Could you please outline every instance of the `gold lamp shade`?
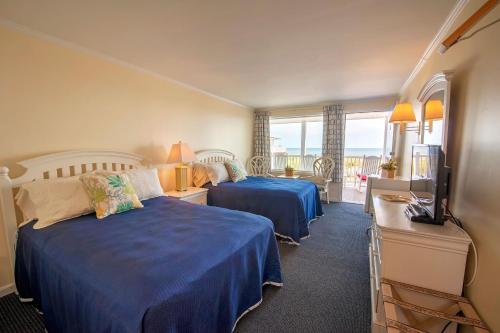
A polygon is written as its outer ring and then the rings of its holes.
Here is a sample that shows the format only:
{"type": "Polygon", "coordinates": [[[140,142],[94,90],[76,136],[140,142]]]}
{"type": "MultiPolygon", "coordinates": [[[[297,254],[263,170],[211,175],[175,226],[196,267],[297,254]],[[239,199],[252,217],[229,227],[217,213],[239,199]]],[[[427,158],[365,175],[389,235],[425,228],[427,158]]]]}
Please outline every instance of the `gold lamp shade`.
{"type": "Polygon", "coordinates": [[[180,163],[175,167],[176,177],[176,191],[186,191],[188,186],[187,181],[187,173],[188,167],[183,164],[196,161],[196,156],[187,144],[183,143],[180,140],[177,144],[173,144],[171,148],[170,153],[167,160],[167,163],[180,163]]]}
{"type": "Polygon", "coordinates": [[[413,109],[412,104],[408,103],[398,103],[395,107],[393,111],[389,120],[390,123],[399,123],[400,127],[400,133],[403,133],[405,126],[406,123],[412,122],[416,122],[416,118],[413,109]]]}
{"type": "Polygon", "coordinates": [[[443,105],[441,101],[439,100],[428,100],[425,106],[425,120],[435,120],[442,119],[443,117],[443,105]]]}
{"type": "Polygon", "coordinates": [[[425,111],[424,118],[429,124],[429,133],[432,133],[433,129],[433,120],[436,120],[443,119],[443,105],[441,101],[442,100],[428,100],[425,106],[425,111]]]}
{"type": "Polygon", "coordinates": [[[391,115],[389,122],[393,123],[398,122],[405,122],[403,123],[411,122],[415,122],[416,118],[413,109],[412,104],[408,103],[400,103],[395,106],[395,107],[391,115]]]}

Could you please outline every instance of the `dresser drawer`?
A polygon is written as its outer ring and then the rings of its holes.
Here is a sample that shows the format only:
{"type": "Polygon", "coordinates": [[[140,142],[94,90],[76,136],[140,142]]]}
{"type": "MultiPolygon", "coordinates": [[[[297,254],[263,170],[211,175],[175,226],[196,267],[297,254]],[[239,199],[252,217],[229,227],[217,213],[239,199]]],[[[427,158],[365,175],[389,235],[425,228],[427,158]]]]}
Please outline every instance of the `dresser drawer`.
{"type": "Polygon", "coordinates": [[[382,293],[380,287],[379,265],[378,267],[376,256],[374,256],[372,248],[370,244],[369,249],[370,278],[371,303],[372,321],[372,333],[378,333],[387,332],[385,325],[385,314],[383,304],[382,293]]]}
{"type": "Polygon", "coordinates": [[[370,229],[370,245],[371,243],[373,253],[376,258],[378,266],[379,265],[381,265],[382,261],[380,247],[381,249],[380,242],[380,231],[376,225],[372,225],[370,229]]]}

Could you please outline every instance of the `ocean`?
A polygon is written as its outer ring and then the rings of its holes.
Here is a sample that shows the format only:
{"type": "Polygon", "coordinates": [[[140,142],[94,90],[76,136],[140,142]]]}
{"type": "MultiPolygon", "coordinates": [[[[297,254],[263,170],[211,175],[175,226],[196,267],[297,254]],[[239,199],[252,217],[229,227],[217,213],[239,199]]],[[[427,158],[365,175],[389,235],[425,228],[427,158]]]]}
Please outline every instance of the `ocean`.
{"type": "MultiPolygon", "coordinates": [[[[382,155],[382,149],[376,148],[345,148],[344,156],[362,156],[364,155],[369,156],[377,156],[382,155]]],[[[322,155],[322,148],[310,148],[306,150],[306,154],[318,155],[322,155]]],[[[300,155],[300,148],[286,148],[289,155],[300,155]]]]}

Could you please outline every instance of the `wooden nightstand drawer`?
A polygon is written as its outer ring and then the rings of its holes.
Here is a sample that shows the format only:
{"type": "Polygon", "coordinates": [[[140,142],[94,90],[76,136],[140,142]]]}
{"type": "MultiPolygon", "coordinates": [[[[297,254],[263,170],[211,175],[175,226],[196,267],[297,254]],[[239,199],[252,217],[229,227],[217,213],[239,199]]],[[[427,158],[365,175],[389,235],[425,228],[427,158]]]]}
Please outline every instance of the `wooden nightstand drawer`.
{"type": "Polygon", "coordinates": [[[206,192],[199,194],[188,197],[181,199],[181,200],[189,202],[196,204],[206,205],[207,203],[207,197],[206,192]]]}
{"type": "Polygon", "coordinates": [[[208,190],[204,188],[189,187],[186,191],[177,191],[175,190],[166,192],[165,194],[170,197],[189,202],[194,204],[207,205],[207,194],[208,190]]]}

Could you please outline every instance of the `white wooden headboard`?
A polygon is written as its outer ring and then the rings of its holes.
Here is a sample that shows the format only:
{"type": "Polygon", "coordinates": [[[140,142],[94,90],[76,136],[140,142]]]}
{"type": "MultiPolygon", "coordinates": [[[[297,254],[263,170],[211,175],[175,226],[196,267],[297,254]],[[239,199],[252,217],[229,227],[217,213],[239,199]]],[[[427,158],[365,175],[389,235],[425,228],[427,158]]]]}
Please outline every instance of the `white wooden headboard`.
{"type": "Polygon", "coordinates": [[[144,158],[138,155],[128,153],[109,151],[98,151],[76,150],[65,152],[50,154],[18,162],[18,164],[26,168],[26,172],[22,176],[11,179],[9,176],[9,169],[6,167],[0,167],[0,207],[2,220],[5,230],[5,234],[7,241],[8,253],[11,266],[13,268],[15,261],[15,250],[17,229],[18,225],[15,210],[13,194],[13,190],[23,184],[39,179],[49,179],[80,175],[95,170],[104,170],[115,171],[138,168],[144,166],[144,158]]]}
{"type": "Polygon", "coordinates": [[[207,149],[205,150],[196,151],[195,154],[199,162],[205,163],[218,162],[222,162],[228,160],[234,160],[236,156],[232,153],[228,151],[219,149],[207,149]]]}

